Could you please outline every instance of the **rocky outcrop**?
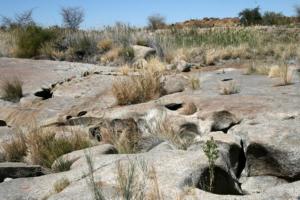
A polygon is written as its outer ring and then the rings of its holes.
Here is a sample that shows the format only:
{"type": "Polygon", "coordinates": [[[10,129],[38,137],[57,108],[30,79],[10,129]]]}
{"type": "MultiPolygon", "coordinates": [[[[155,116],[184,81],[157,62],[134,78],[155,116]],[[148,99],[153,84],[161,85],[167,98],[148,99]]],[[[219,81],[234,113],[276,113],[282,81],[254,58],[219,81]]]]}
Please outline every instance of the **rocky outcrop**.
{"type": "Polygon", "coordinates": [[[257,124],[250,121],[242,123],[241,125],[234,127],[229,131],[229,134],[240,136],[243,141],[244,150],[246,158],[246,174],[249,176],[267,176],[265,175],[280,177],[289,180],[300,180],[300,160],[299,145],[298,141],[300,141],[300,122],[299,118],[284,120],[270,118],[265,120],[261,119],[257,124]]]}
{"type": "Polygon", "coordinates": [[[29,165],[25,163],[7,162],[4,162],[0,163],[0,182],[2,182],[7,178],[13,178],[32,177],[44,175],[41,166],[35,165],[29,165]]]}

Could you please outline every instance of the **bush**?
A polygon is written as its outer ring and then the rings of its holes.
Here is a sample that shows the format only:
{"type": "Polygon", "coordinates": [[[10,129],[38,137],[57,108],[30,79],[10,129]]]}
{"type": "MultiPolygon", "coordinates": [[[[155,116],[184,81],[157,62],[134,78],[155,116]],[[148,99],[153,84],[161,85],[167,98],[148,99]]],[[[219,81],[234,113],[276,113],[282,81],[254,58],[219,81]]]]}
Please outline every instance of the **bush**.
{"type": "Polygon", "coordinates": [[[265,25],[286,25],[290,23],[290,20],[285,16],[281,13],[271,12],[265,12],[262,18],[264,26],[265,25]]]}
{"type": "Polygon", "coordinates": [[[262,17],[260,11],[259,12],[260,8],[258,7],[251,9],[245,9],[239,13],[240,21],[241,24],[245,26],[258,25],[262,23],[262,17]]]}
{"type": "Polygon", "coordinates": [[[106,39],[99,41],[97,45],[98,49],[103,52],[106,52],[112,49],[113,43],[113,41],[109,39],[106,39]]]}
{"type": "Polygon", "coordinates": [[[18,102],[23,96],[22,82],[17,78],[15,77],[14,79],[10,80],[5,80],[1,85],[1,90],[2,96],[1,94],[2,99],[9,101],[16,102],[18,102]]]}
{"type": "Polygon", "coordinates": [[[156,30],[162,28],[166,26],[165,19],[165,17],[164,17],[159,14],[154,14],[156,15],[152,15],[148,17],[148,28],[152,30],[156,30]]]}
{"type": "Polygon", "coordinates": [[[64,26],[67,28],[74,30],[78,29],[80,25],[84,20],[84,12],[82,8],[76,7],[66,7],[61,9],[61,15],[63,19],[64,26]]]}
{"type": "Polygon", "coordinates": [[[90,56],[95,55],[97,52],[97,45],[93,38],[89,37],[89,35],[85,34],[82,35],[84,36],[78,36],[77,38],[73,38],[71,42],[70,41],[70,46],[68,50],[69,56],[68,60],[73,61],[87,61],[89,57],[90,56]]]}
{"type": "Polygon", "coordinates": [[[134,49],[131,47],[124,47],[120,50],[119,55],[119,56],[123,58],[126,62],[131,62],[134,58],[135,54],[134,56],[134,49]]]}
{"type": "Polygon", "coordinates": [[[31,58],[38,55],[39,54],[39,50],[44,43],[54,38],[55,36],[53,32],[47,29],[44,29],[40,27],[36,26],[30,26],[23,29],[19,29],[18,33],[17,34],[17,45],[16,56],[22,58],[31,58]]]}

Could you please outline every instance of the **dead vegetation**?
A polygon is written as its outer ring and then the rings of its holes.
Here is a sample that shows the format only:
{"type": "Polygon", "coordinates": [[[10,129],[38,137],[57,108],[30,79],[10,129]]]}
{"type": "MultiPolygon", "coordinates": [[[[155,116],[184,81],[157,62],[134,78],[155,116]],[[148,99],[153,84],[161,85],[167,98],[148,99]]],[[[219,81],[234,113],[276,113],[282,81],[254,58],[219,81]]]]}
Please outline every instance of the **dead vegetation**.
{"type": "Polygon", "coordinates": [[[227,81],[221,81],[219,86],[220,90],[220,94],[223,95],[228,95],[235,94],[240,92],[240,89],[236,81],[234,80],[231,80],[227,81]]]}
{"type": "Polygon", "coordinates": [[[23,96],[23,84],[21,80],[19,78],[15,77],[11,79],[7,79],[1,82],[0,85],[1,98],[7,101],[18,102],[23,96]]]}
{"type": "Polygon", "coordinates": [[[149,100],[154,99],[160,96],[160,73],[151,73],[153,72],[147,70],[143,70],[139,75],[135,76],[131,76],[127,78],[120,79],[116,79],[113,84],[112,89],[113,94],[117,100],[118,105],[127,105],[140,103],[145,102],[149,100]]]}
{"type": "MultiPolygon", "coordinates": [[[[5,156],[6,161],[12,161],[17,162],[22,161],[25,157],[30,160],[33,164],[37,164],[45,167],[50,168],[56,159],[65,154],[77,150],[86,148],[90,146],[91,144],[88,138],[83,136],[82,133],[77,132],[73,131],[71,136],[69,137],[64,136],[58,137],[55,136],[55,132],[50,129],[43,129],[39,128],[41,129],[36,129],[27,134],[21,132],[14,137],[9,141],[5,142],[2,146],[5,156]]],[[[60,162],[54,170],[55,171],[65,171],[69,169],[71,164],[70,162],[64,160],[60,160],[60,162]]]]}

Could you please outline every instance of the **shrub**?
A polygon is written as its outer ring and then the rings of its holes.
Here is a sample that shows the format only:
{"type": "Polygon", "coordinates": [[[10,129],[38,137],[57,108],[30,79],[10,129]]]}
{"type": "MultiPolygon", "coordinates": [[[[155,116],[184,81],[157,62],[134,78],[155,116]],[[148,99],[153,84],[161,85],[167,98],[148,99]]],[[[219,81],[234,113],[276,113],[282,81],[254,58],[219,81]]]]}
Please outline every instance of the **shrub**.
{"type": "Polygon", "coordinates": [[[239,13],[240,21],[241,24],[245,26],[258,25],[262,23],[262,17],[260,11],[259,12],[260,8],[258,7],[251,9],[245,9],[239,13]]]}
{"type": "Polygon", "coordinates": [[[123,47],[119,53],[119,56],[123,58],[126,62],[131,62],[134,58],[135,54],[134,56],[134,49],[131,47],[126,46],[128,47],[123,47]]]}
{"type": "Polygon", "coordinates": [[[89,57],[90,56],[95,55],[97,52],[97,45],[93,38],[91,37],[87,34],[83,34],[82,36],[77,36],[79,37],[73,38],[70,42],[70,46],[68,50],[69,58],[69,60],[74,61],[87,61],[89,57]]]}
{"type": "Polygon", "coordinates": [[[70,183],[68,179],[67,178],[63,178],[55,182],[54,187],[55,192],[58,193],[62,191],[68,186],[70,185],[70,183]]]}
{"type": "Polygon", "coordinates": [[[295,6],[296,17],[298,18],[298,21],[300,21],[300,5],[296,5],[298,6],[295,6]]]}
{"type": "Polygon", "coordinates": [[[281,13],[271,12],[265,12],[262,18],[264,26],[265,25],[285,25],[290,23],[290,20],[285,16],[281,13]]]}
{"type": "Polygon", "coordinates": [[[36,26],[28,26],[27,28],[21,29],[17,32],[17,43],[16,56],[22,58],[30,58],[38,55],[39,54],[39,50],[44,43],[54,38],[55,36],[52,31],[36,26]]]}
{"type": "Polygon", "coordinates": [[[164,17],[159,14],[155,14],[148,17],[148,28],[152,30],[156,30],[162,28],[166,26],[165,19],[165,17],[164,17]]]}
{"type": "Polygon", "coordinates": [[[219,157],[218,153],[219,153],[217,145],[214,140],[212,136],[211,139],[206,141],[205,145],[203,147],[203,151],[208,159],[209,165],[209,186],[208,190],[211,191],[213,191],[213,187],[214,174],[215,162],[218,158],[219,157]]]}
{"type": "Polygon", "coordinates": [[[23,96],[23,89],[22,87],[23,83],[16,77],[10,80],[4,80],[2,84],[1,85],[1,95],[2,99],[9,101],[16,102],[18,102],[23,96]]]}
{"type": "Polygon", "coordinates": [[[158,97],[160,94],[160,74],[158,73],[152,73],[148,71],[144,70],[140,75],[136,76],[130,76],[132,77],[116,80],[115,80],[113,84],[112,89],[113,94],[117,100],[118,105],[124,105],[135,104],[145,102],[154,98],[158,97]]]}
{"type": "Polygon", "coordinates": [[[109,39],[105,39],[100,41],[99,41],[97,45],[98,49],[103,52],[106,52],[112,49],[113,41],[109,39]]]}
{"type": "Polygon", "coordinates": [[[5,142],[2,145],[2,147],[4,151],[5,160],[11,162],[19,162],[23,160],[23,157],[27,155],[27,148],[24,135],[22,133],[18,133],[11,141],[5,142]]]}

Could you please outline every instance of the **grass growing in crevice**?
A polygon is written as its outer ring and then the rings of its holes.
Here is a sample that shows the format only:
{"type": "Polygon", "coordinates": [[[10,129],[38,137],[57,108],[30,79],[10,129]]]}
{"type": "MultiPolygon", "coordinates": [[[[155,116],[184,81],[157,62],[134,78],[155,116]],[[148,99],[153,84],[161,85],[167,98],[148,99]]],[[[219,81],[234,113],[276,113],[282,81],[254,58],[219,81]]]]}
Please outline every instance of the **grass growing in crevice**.
{"type": "Polygon", "coordinates": [[[67,160],[62,159],[58,159],[63,155],[71,152],[77,150],[83,149],[91,146],[91,142],[89,141],[88,137],[83,136],[82,133],[73,131],[73,135],[68,137],[64,136],[60,137],[56,137],[54,131],[50,129],[40,129],[35,129],[27,134],[21,131],[17,134],[10,140],[2,144],[2,148],[4,152],[6,162],[7,161],[11,161],[16,162],[23,161],[26,156],[33,164],[37,164],[47,168],[51,168],[52,164],[57,160],[54,171],[65,171],[70,169],[72,162],[67,160]]]}
{"type": "Polygon", "coordinates": [[[27,154],[27,150],[26,139],[24,135],[20,132],[21,133],[17,133],[10,141],[7,141],[2,144],[2,148],[4,152],[5,160],[11,162],[19,162],[23,160],[24,156],[28,155],[27,154]]]}
{"type": "Polygon", "coordinates": [[[68,186],[70,185],[70,182],[67,178],[63,178],[55,182],[54,186],[53,186],[56,193],[60,193],[62,191],[68,186]]]}
{"type": "Polygon", "coordinates": [[[118,188],[117,192],[120,197],[125,200],[135,200],[140,199],[140,200],[144,199],[153,200],[164,200],[163,195],[160,190],[157,177],[156,170],[154,166],[149,167],[147,163],[143,160],[139,160],[137,159],[133,160],[128,158],[126,164],[119,160],[116,164],[117,174],[116,172],[116,177],[118,188]]]}
{"type": "Polygon", "coordinates": [[[72,160],[69,160],[62,157],[61,157],[57,159],[56,159],[54,167],[52,164],[52,169],[54,172],[58,172],[69,171],[73,162],[72,160]]]}
{"type": "Polygon", "coordinates": [[[132,76],[121,79],[115,80],[113,84],[112,89],[113,94],[117,100],[118,105],[127,105],[140,103],[145,102],[149,100],[154,99],[160,96],[160,77],[161,77],[160,73],[153,73],[149,71],[145,70],[143,70],[140,74],[136,76],[132,76]]]}
{"type": "Polygon", "coordinates": [[[104,200],[106,199],[103,194],[103,192],[96,182],[95,180],[94,173],[94,164],[91,153],[88,150],[86,153],[85,151],[85,156],[88,168],[88,183],[87,181],[88,186],[91,191],[93,195],[94,200],[104,200]]]}
{"type": "Polygon", "coordinates": [[[23,84],[21,80],[19,78],[15,77],[14,78],[5,80],[1,83],[0,87],[1,94],[1,98],[7,101],[16,102],[18,102],[23,96],[23,84]]]}

